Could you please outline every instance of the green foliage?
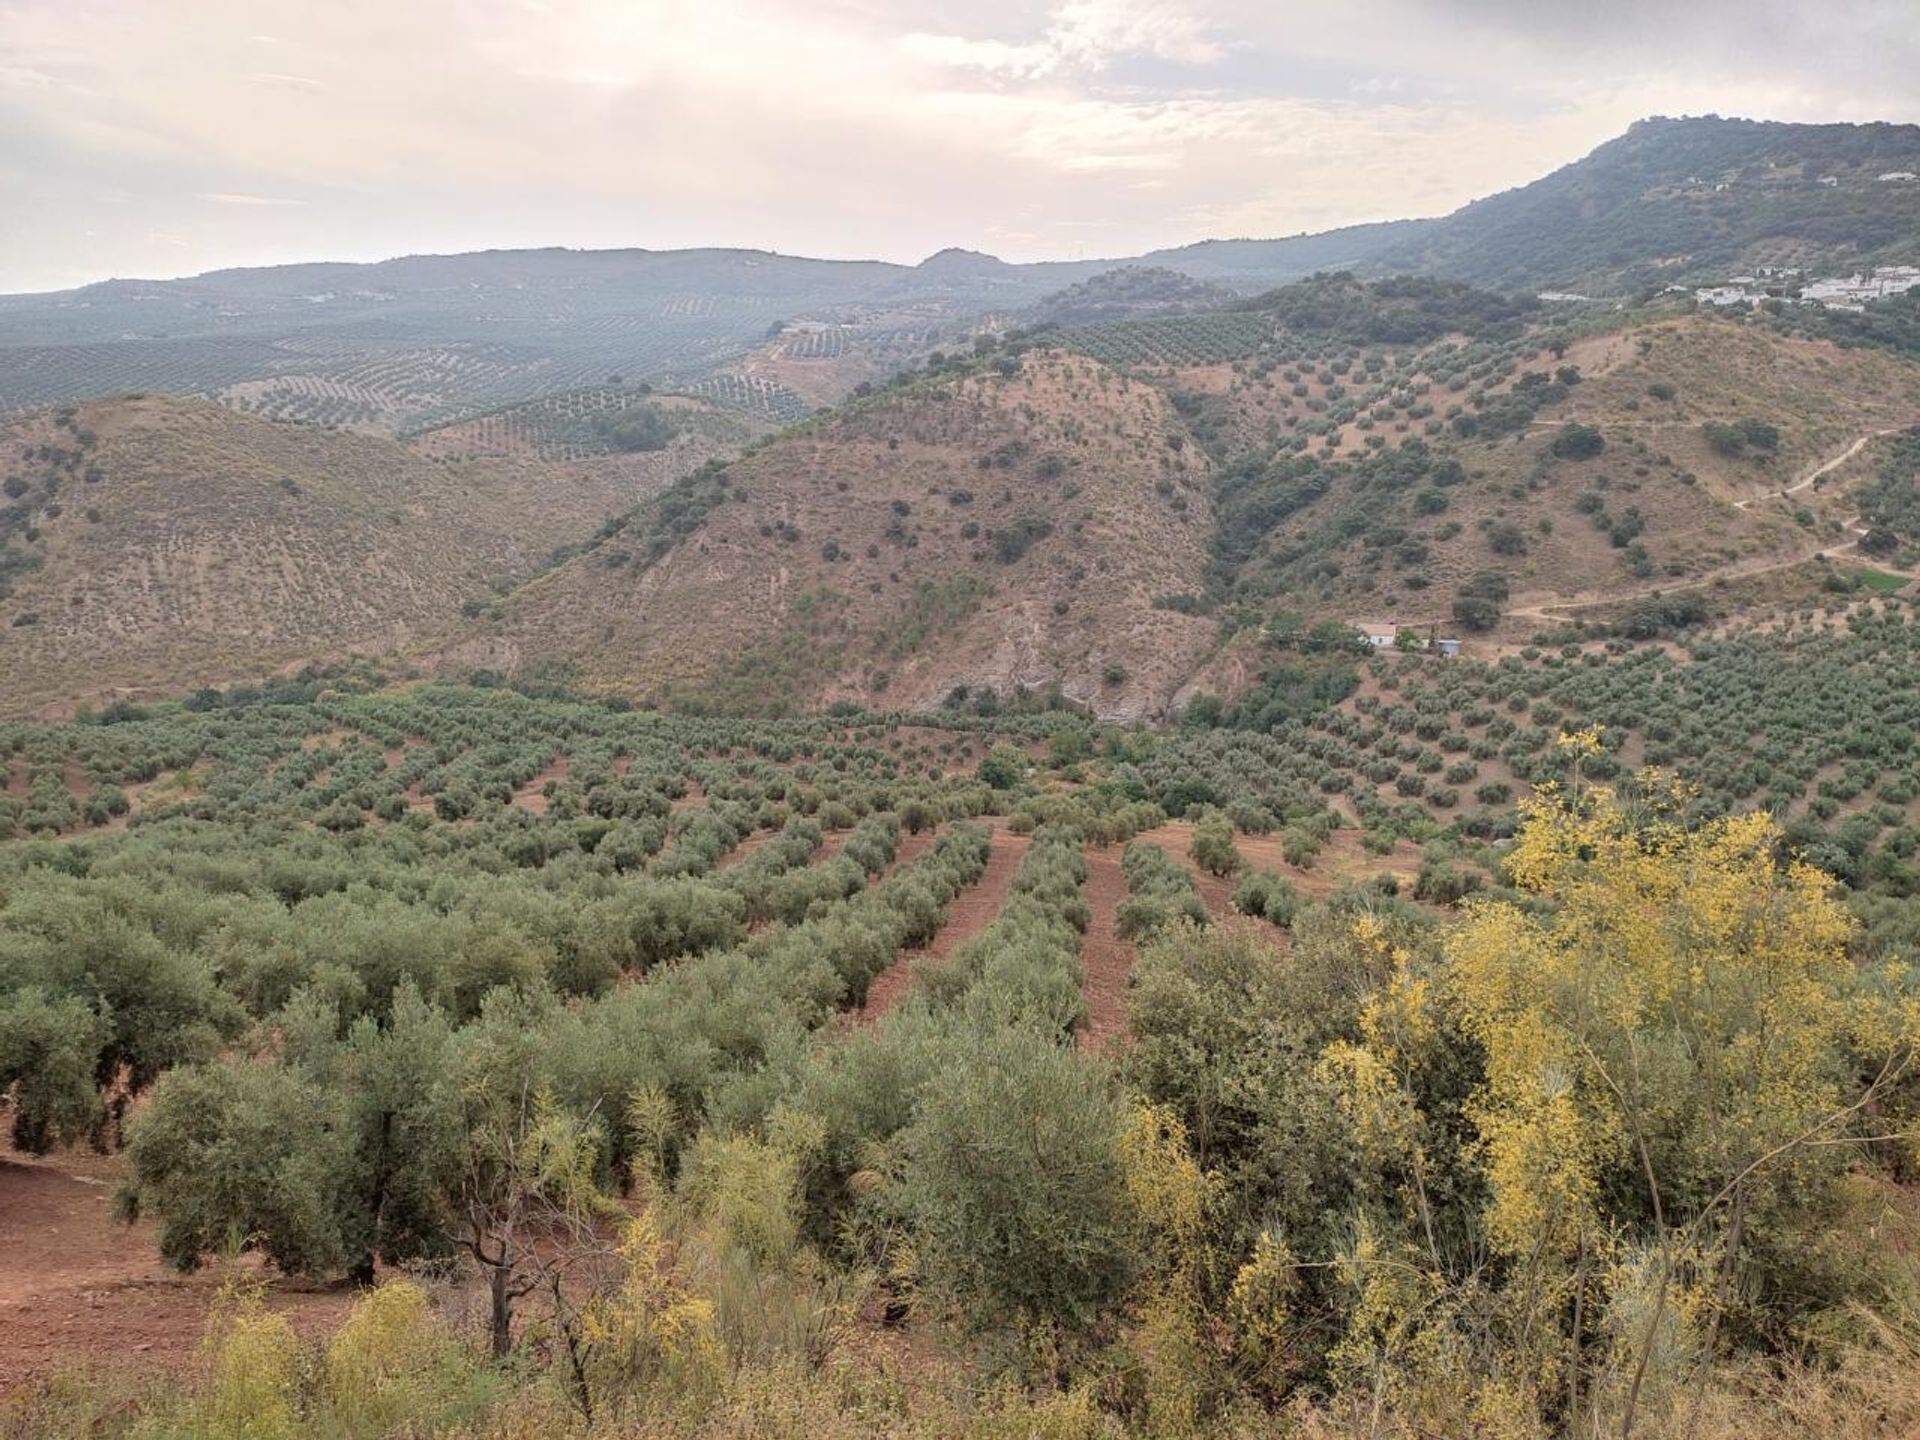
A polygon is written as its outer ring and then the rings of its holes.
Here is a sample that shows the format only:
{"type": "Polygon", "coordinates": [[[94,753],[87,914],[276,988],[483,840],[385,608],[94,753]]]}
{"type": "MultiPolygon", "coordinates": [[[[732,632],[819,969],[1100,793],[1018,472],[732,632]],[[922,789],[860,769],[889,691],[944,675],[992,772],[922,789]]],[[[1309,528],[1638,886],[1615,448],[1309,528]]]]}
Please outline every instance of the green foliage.
{"type": "Polygon", "coordinates": [[[1151,937],[1181,919],[1203,926],[1208,920],[1208,913],[1185,866],[1169,858],[1159,846],[1134,840],[1123,851],[1123,865],[1129,892],[1116,911],[1115,929],[1123,938],[1138,939],[1151,937]]]}
{"type": "Polygon", "coordinates": [[[1452,606],[1455,620],[1470,631],[1483,632],[1493,629],[1499,622],[1503,606],[1508,597],[1509,587],[1505,575],[1498,571],[1488,570],[1476,573],[1456,591],[1452,606]]]}
{"type": "Polygon", "coordinates": [[[105,1019],[76,994],[53,1000],[38,986],[26,986],[0,1000],[0,1091],[12,1098],[12,1144],[26,1153],[41,1154],[58,1145],[71,1145],[98,1129],[103,1117],[96,1086],[96,1070],[109,1039],[105,1019]]]}
{"type": "Polygon", "coordinates": [[[1862,540],[1862,548],[1881,554],[1891,553],[1904,545],[1920,544],[1920,429],[1892,437],[1886,443],[1874,476],[1857,492],[1862,519],[1870,528],[1869,538],[1862,540]],[[1875,534],[1888,538],[1872,544],[1875,534]]]}
{"type": "Polygon", "coordinates": [[[289,1066],[189,1066],[168,1073],[130,1129],[128,1151],[135,1182],[121,1194],[123,1214],[157,1214],[161,1255],[183,1271],[229,1246],[258,1249],[289,1274],[335,1276],[358,1262],[366,1242],[352,1188],[356,1172],[346,1122],[346,1099],[289,1066]]]}
{"type": "Polygon", "coordinates": [[[1272,871],[1250,870],[1235,888],[1232,902],[1236,910],[1245,915],[1263,919],[1281,928],[1290,928],[1299,906],[1298,896],[1291,882],[1287,878],[1272,871]]]}
{"type": "Polygon", "coordinates": [[[1238,874],[1246,865],[1234,846],[1234,826],[1226,815],[1216,812],[1203,817],[1195,826],[1190,848],[1191,858],[1206,871],[1218,877],[1238,874]]]}
{"type": "Polygon", "coordinates": [[[1035,543],[1051,534],[1053,529],[1053,523],[1043,515],[1028,510],[992,531],[991,539],[994,558],[1003,564],[1010,565],[1019,561],[1035,543]]]}
{"type": "Polygon", "coordinates": [[[1557,458],[1576,461],[1590,459],[1600,454],[1605,448],[1604,436],[1596,428],[1570,421],[1558,431],[1550,445],[1551,453],[1557,458]]]}
{"type": "Polygon", "coordinates": [[[1718,454],[1736,459],[1754,452],[1764,456],[1772,454],[1777,448],[1780,436],[1777,427],[1752,417],[1733,422],[1706,422],[1701,429],[1708,443],[1718,454]]]}
{"type": "Polygon", "coordinates": [[[1031,763],[1027,755],[1016,747],[1005,743],[994,746],[976,767],[976,779],[995,790],[1005,790],[1013,788],[1022,782],[1031,763]]]}
{"type": "Polygon", "coordinates": [[[600,413],[593,418],[593,431],[614,450],[622,452],[651,452],[665,449],[681,431],[671,413],[656,405],[639,405],[628,409],[600,413]]]}
{"type": "Polygon", "coordinates": [[[1090,1325],[1120,1300],[1135,1266],[1129,1197],[1117,1150],[1127,1112],[1098,1071],[1035,1030],[1017,1026],[993,1029],[957,1052],[899,1139],[900,1171],[894,1202],[915,1237],[916,1253],[931,1291],[968,1325],[990,1330],[1020,1321],[1052,1320],[1074,1326],[1090,1325]]]}

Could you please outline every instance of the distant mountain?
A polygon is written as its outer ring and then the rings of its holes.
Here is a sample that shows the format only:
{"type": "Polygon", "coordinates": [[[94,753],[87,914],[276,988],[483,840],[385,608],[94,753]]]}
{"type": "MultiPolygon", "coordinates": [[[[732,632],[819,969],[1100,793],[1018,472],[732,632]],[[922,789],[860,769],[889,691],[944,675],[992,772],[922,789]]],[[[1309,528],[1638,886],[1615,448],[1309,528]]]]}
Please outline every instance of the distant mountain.
{"type": "Polygon", "coordinates": [[[1275,239],[1220,239],[1149,252],[1139,262],[1166,268],[1243,291],[1260,290],[1319,272],[1372,269],[1377,256],[1394,244],[1412,241],[1440,222],[1423,218],[1350,226],[1329,231],[1275,239]]]}
{"type": "Polygon", "coordinates": [[[1430,272],[1503,288],[1557,288],[1616,294],[1672,281],[1716,278],[1761,265],[1784,265],[1831,274],[1878,262],[1920,260],[1920,183],[1880,177],[1920,172],[1920,125],[1789,124],[1709,117],[1644,120],[1580,160],[1526,186],[1474,202],[1450,215],[1391,238],[1357,267],[1368,273],[1430,272]]]}
{"type": "Polygon", "coordinates": [[[905,356],[970,343],[985,316],[1005,316],[1122,267],[1141,266],[1248,295],[1320,272],[1434,275],[1507,290],[1564,289],[1611,296],[1772,263],[1830,273],[1883,261],[1920,260],[1920,182],[1881,178],[1920,171],[1920,126],[1780,124],[1706,117],[1650,120],[1545,178],[1438,218],[1366,224],[1289,238],[1212,240],[1128,258],[1015,265],[976,251],[946,248],[916,265],[810,259],[754,250],[517,250],[230,270],[168,282],[117,280],[47,296],[0,296],[0,413],[138,389],[204,394],[263,415],[407,434],[553,395],[624,382],[750,398],[756,414],[785,419],[847,393],[854,374],[895,368],[905,356]],[[815,367],[775,396],[765,372],[795,358],[815,367]],[[767,352],[768,339],[789,325],[812,339],[767,352]]]}

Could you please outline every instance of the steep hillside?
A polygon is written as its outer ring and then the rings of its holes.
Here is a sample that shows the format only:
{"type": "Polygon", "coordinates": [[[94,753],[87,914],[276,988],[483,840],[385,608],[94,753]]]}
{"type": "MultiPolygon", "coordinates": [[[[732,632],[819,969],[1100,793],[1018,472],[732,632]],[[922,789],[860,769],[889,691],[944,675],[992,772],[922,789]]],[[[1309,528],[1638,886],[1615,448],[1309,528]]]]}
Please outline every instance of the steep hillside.
{"type": "Polygon", "coordinates": [[[933,704],[959,685],[999,692],[1055,685],[1106,714],[1158,713],[1211,640],[1210,623],[1154,604],[1200,584],[1211,525],[1209,465],[1164,393],[1077,356],[1036,351],[972,374],[927,378],[811,422],[642,506],[619,533],[512,595],[483,633],[442,653],[443,665],[512,668],[565,657],[586,683],[645,698],[778,709],[848,697],[911,705],[933,704]]]}
{"type": "Polygon", "coordinates": [[[0,432],[0,474],[7,498],[0,522],[0,667],[7,711],[131,690],[173,693],[199,682],[252,676],[285,663],[417,644],[460,623],[462,609],[545,564],[555,548],[572,543],[718,449],[714,440],[690,432],[658,451],[554,467],[527,456],[435,461],[390,441],[252,419],[203,401],[141,396],[17,419],[0,432]]]}
{"type": "Polygon", "coordinates": [[[1920,171],[1920,125],[1785,124],[1710,117],[1644,120],[1584,158],[1526,186],[1481,200],[1370,253],[1364,264],[1372,273],[1438,273],[1505,288],[1549,288],[1618,294],[1671,281],[1714,278],[1764,265],[1799,267],[1831,275],[1876,262],[1920,260],[1920,183],[1879,177],[1920,171]]]}

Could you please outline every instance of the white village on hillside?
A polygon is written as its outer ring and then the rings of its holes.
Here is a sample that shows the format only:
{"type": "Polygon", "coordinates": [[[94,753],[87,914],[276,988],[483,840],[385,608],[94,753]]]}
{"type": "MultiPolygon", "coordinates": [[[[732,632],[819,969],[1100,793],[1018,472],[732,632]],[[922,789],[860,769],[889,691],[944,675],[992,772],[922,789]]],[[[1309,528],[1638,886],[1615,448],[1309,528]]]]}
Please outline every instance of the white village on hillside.
{"type": "MultiPolygon", "coordinates": [[[[1862,312],[1869,303],[1894,297],[1920,287],[1920,265],[1886,265],[1844,277],[1804,279],[1802,271],[1781,267],[1759,267],[1751,274],[1732,276],[1717,284],[1690,288],[1697,303],[1719,307],[1756,306],[1769,300],[1790,304],[1814,304],[1834,309],[1862,312]]],[[[1668,291],[1684,293],[1691,287],[1673,286],[1668,291]]]]}

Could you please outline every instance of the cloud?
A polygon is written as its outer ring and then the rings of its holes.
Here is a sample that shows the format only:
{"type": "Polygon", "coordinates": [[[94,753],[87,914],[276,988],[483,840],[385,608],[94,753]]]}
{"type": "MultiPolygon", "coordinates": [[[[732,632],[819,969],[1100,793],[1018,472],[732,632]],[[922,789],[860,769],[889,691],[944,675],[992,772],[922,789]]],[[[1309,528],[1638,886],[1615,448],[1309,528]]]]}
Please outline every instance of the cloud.
{"type": "Polygon", "coordinates": [[[200,192],[196,198],[215,204],[248,207],[305,206],[306,201],[298,199],[226,192],[200,192]]]}
{"type": "Polygon", "coordinates": [[[265,85],[308,90],[320,90],[326,88],[321,81],[308,77],[277,72],[250,72],[247,77],[251,81],[265,85]]]}
{"type": "Polygon", "coordinates": [[[163,7],[108,0],[0,0],[0,290],[223,265],[523,244],[756,245],[796,252],[912,259],[948,244],[991,246],[1014,258],[1132,252],[1218,234],[1271,234],[1443,210],[1565,164],[1648,113],[1754,114],[1783,119],[1920,119],[1920,35],[1907,0],[1837,0],[1814,14],[1787,0],[1620,0],[1050,0],[583,0],[408,0],[175,0],[163,7]]]}
{"type": "Polygon", "coordinates": [[[1098,72],[1124,57],[1142,57],[1199,66],[1215,63],[1227,54],[1224,45],[1210,36],[1200,19],[1183,6],[1163,0],[1070,0],[1055,11],[1040,40],[1024,43],[914,31],[901,38],[900,48],[913,58],[940,65],[1032,80],[1070,70],[1098,72]]]}

